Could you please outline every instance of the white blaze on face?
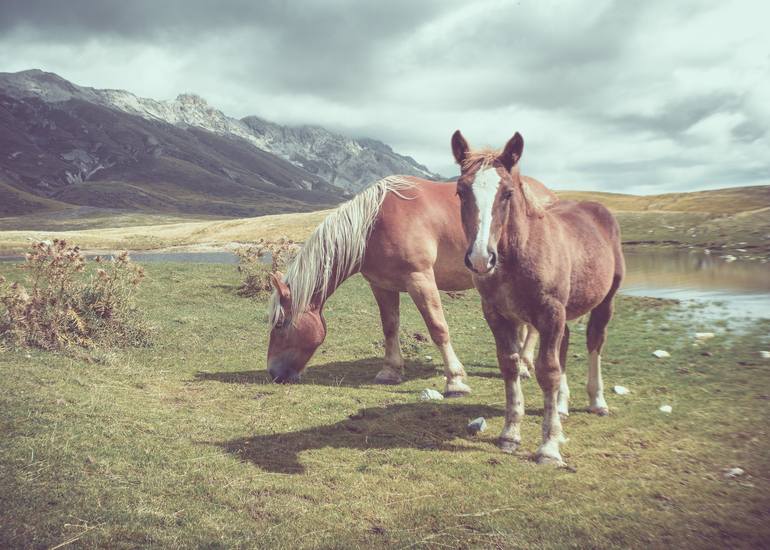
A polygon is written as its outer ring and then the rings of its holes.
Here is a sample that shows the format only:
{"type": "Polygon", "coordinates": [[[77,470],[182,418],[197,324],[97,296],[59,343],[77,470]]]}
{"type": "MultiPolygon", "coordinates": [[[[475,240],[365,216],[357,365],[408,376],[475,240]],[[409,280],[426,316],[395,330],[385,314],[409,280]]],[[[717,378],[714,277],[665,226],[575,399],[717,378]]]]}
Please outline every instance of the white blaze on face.
{"type": "Polygon", "coordinates": [[[478,210],[478,230],[475,240],[472,245],[469,257],[471,263],[477,272],[484,273],[490,270],[491,256],[488,250],[494,200],[500,183],[500,177],[495,168],[489,167],[478,173],[471,188],[478,210]]]}

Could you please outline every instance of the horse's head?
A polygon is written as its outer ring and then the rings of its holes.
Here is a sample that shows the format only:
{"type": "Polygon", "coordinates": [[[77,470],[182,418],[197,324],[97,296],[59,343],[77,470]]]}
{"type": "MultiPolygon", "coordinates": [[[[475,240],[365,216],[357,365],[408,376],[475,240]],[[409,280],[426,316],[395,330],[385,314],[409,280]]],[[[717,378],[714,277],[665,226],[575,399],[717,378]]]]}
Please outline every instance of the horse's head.
{"type": "Polygon", "coordinates": [[[461,174],[457,182],[457,193],[461,201],[461,216],[465,234],[470,244],[465,256],[465,264],[474,273],[483,275],[492,273],[497,263],[498,252],[497,247],[509,214],[509,205],[516,185],[521,185],[518,162],[523,150],[523,139],[518,132],[509,140],[501,153],[488,150],[473,153],[461,133],[458,129],[452,136],[451,144],[454,156],[461,169],[461,174]]]}
{"type": "Polygon", "coordinates": [[[276,317],[270,335],[267,362],[269,375],[277,383],[296,382],[317,348],[323,343],[326,335],[326,324],[320,309],[312,304],[303,312],[294,312],[292,308],[291,292],[289,286],[285,283],[281,274],[271,274],[271,280],[275,293],[273,299],[278,301],[284,314],[276,317]]]}

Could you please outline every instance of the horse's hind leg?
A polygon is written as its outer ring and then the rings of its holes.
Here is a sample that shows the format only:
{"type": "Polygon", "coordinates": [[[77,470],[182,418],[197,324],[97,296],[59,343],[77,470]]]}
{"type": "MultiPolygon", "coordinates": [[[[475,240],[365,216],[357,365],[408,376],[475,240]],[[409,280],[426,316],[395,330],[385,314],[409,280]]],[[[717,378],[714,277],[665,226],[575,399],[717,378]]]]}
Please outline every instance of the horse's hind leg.
{"type": "Polygon", "coordinates": [[[569,400],[570,394],[567,382],[566,368],[567,356],[570,334],[569,326],[565,322],[564,331],[561,343],[559,356],[560,360],[561,373],[560,384],[558,393],[557,410],[560,416],[565,417],[569,416],[569,400]]]}
{"type": "Polygon", "coordinates": [[[535,349],[539,336],[536,330],[530,325],[521,322],[518,328],[518,344],[521,351],[521,363],[519,369],[519,376],[523,379],[529,379],[531,376],[530,370],[534,370],[534,361],[535,349]]]}
{"type": "Polygon", "coordinates": [[[379,307],[380,315],[385,341],[385,365],[376,376],[375,382],[382,384],[399,384],[402,380],[402,376],[404,363],[399,342],[399,309],[400,299],[399,292],[383,289],[371,284],[372,291],[379,307]]]}
{"type": "Polygon", "coordinates": [[[407,290],[422,316],[433,341],[440,351],[444,362],[444,371],[446,379],[445,393],[446,397],[457,397],[469,394],[472,390],[464,382],[466,374],[462,364],[457,357],[450,342],[448,326],[445,319],[439,294],[432,271],[425,273],[414,273],[410,275],[407,284],[407,290]]]}
{"type": "Polygon", "coordinates": [[[612,316],[614,291],[611,291],[598,306],[591,311],[587,329],[587,348],[589,356],[589,363],[587,389],[589,400],[589,412],[604,416],[609,412],[604,396],[601,369],[601,353],[606,337],[606,328],[612,316]]]}

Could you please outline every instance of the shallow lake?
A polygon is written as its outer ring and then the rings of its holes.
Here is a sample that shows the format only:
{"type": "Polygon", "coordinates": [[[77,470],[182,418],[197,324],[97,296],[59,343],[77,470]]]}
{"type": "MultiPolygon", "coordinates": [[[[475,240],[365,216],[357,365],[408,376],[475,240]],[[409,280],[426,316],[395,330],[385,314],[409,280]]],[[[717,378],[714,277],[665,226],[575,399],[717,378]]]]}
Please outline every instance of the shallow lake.
{"type": "MultiPolygon", "coordinates": [[[[701,252],[685,250],[652,248],[647,249],[626,250],[627,276],[620,292],[630,295],[676,299],[686,301],[691,300],[712,303],[723,303],[726,307],[718,311],[726,311],[731,317],[770,318],[770,264],[756,261],[736,261],[728,263],[718,255],[706,255],[701,252]]],[[[229,252],[160,252],[132,253],[132,259],[137,262],[172,262],[237,264],[237,257],[229,252]]],[[[709,315],[721,315],[715,309],[709,315]]]]}

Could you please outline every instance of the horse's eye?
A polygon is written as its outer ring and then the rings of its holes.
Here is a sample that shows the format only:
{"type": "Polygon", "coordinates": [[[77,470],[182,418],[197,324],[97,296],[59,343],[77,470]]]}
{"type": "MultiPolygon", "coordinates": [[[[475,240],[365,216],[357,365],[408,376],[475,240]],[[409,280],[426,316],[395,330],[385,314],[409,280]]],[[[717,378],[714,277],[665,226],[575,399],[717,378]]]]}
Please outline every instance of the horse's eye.
{"type": "Polygon", "coordinates": [[[511,190],[507,190],[503,192],[502,197],[503,200],[510,200],[512,196],[512,192],[511,190]]]}

